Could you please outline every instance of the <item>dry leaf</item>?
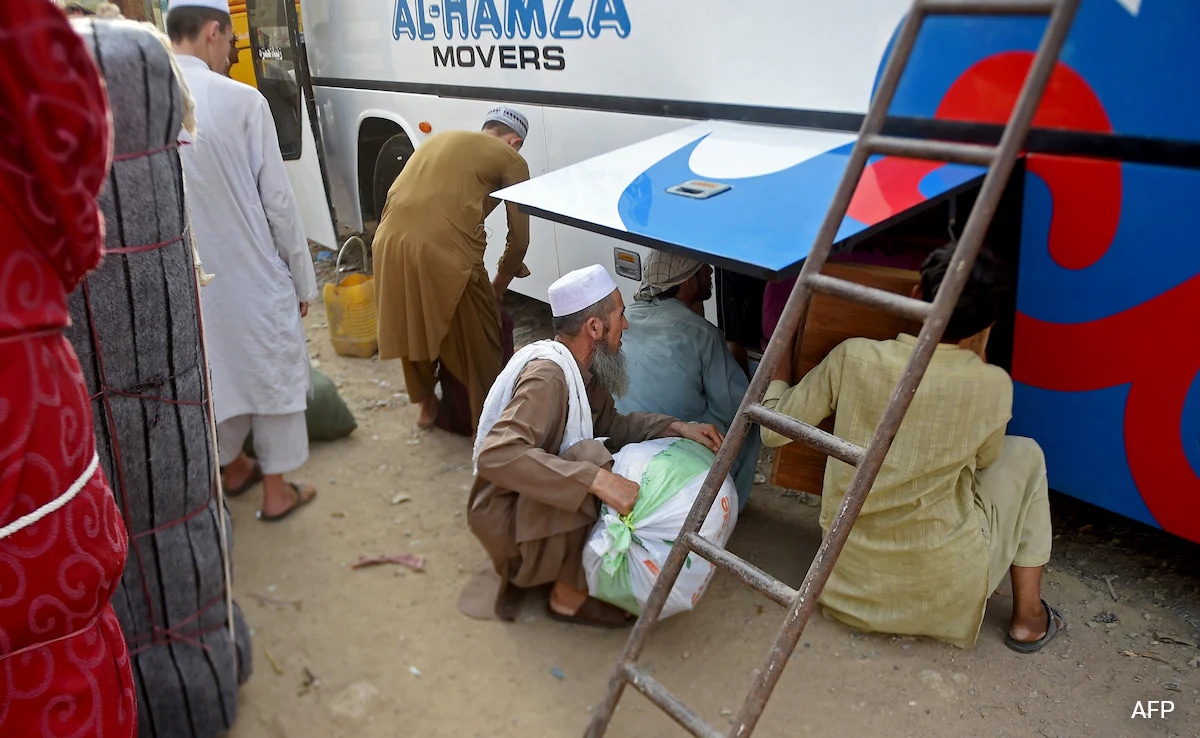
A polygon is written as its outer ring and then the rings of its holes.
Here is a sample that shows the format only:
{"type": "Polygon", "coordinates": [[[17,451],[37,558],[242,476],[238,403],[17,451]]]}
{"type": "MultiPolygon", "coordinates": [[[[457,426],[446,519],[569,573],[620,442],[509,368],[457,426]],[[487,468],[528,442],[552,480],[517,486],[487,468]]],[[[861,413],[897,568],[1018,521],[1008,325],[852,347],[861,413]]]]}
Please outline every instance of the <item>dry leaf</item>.
{"type": "Polygon", "coordinates": [[[1166,634],[1153,633],[1154,638],[1163,643],[1168,643],[1192,647],[1198,647],[1195,642],[1179,637],[1166,634]]]}
{"type": "Polygon", "coordinates": [[[424,557],[420,555],[406,554],[398,554],[400,555],[369,557],[360,557],[359,561],[349,568],[356,569],[385,564],[396,564],[404,566],[418,572],[423,571],[424,565],[424,557]]]}

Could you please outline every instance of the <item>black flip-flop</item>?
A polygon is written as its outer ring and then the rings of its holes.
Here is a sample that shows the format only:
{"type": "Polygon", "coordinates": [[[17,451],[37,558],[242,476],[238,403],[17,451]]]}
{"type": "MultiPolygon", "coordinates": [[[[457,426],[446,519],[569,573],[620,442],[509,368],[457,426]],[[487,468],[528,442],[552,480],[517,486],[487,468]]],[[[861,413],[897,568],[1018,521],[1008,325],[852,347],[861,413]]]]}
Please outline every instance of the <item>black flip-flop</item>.
{"type": "Polygon", "coordinates": [[[1040,650],[1058,635],[1060,630],[1066,630],[1066,620],[1058,611],[1043,599],[1041,602],[1047,613],[1048,622],[1046,633],[1036,641],[1026,642],[1014,640],[1011,635],[1005,635],[1005,645],[1012,650],[1021,653],[1034,653],[1040,650]]]}
{"type": "Polygon", "coordinates": [[[547,613],[550,618],[560,622],[612,629],[617,629],[627,627],[633,623],[635,619],[632,615],[617,607],[589,596],[582,607],[573,615],[567,615],[557,612],[547,604],[547,613]]]}
{"type": "Polygon", "coordinates": [[[231,489],[227,487],[224,492],[226,498],[236,498],[244,494],[256,485],[262,481],[264,477],[261,465],[256,460],[252,471],[248,478],[239,487],[231,489]]]}
{"type": "Polygon", "coordinates": [[[314,487],[312,496],[305,498],[302,494],[300,486],[293,482],[286,482],[293,491],[295,502],[282,512],[274,515],[265,515],[260,509],[257,513],[257,516],[260,521],[267,522],[274,522],[279,521],[287,517],[297,510],[311,503],[317,497],[317,492],[314,487]]]}

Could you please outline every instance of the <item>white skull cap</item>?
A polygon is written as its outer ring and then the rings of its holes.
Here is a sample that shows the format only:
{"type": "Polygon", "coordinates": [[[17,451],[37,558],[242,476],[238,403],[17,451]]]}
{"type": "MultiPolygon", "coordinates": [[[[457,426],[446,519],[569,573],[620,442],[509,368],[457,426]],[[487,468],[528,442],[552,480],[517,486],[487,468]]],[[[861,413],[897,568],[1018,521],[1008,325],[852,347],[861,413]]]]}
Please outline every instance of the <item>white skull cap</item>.
{"type": "Polygon", "coordinates": [[[173,10],[183,7],[194,7],[205,8],[220,11],[229,14],[230,10],[228,0],[169,0],[168,9],[168,13],[173,10]]]}
{"type": "Polygon", "coordinates": [[[599,303],[617,289],[617,285],[604,267],[599,265],[594,265],[570,272],[552,283],[547,290],[553,317],[562,317],[573,314],[599,303]]]}
{"type": "Polygon", "coordinates": [[[504,105],[500,105],[490,110],[485,118],[485,123],[492,121],[498,122],[506,125],[514,131],[523,139],[527,137],[529,129],[529,121],[526,116],[513,108],[504,105]]]}

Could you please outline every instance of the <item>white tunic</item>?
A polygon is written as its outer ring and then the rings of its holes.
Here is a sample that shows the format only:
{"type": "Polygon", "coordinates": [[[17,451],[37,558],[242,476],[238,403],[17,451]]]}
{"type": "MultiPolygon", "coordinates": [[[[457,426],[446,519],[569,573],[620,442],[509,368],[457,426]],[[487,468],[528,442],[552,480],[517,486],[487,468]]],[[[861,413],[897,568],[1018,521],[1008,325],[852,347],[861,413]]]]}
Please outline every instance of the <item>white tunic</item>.
{"type": "Polygon", "coordinates": [[[181,134],[183,163],[186,200],[203,268],[216,278],[201,291],[205,334],[212,375],[216,423],[241,415],[273,415],[305,411],[311,384],[310,367],[298,303],[317,298],[316,279],[298,208],[285,169],[268,103],[256,89],[212,72],[201,59],[181,54],[178,61],[196,104],[196,135],[181,134]]]}

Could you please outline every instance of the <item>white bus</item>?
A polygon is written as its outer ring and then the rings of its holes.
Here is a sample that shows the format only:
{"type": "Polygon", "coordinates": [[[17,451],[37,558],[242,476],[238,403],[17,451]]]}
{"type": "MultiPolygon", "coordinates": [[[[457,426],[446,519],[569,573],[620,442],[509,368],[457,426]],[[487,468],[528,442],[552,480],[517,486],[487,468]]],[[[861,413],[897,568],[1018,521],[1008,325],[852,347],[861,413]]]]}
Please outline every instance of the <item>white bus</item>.
{"type": "MultiPolygon", "coordinates": [[[[478,128],[485,112],[498,101],[515,105],[529,116],[532,129],[523,151],[534,177],[709,118],[854,131],[866,109],[883,54],[909,0],[860,0],[728,3],[699,0],[301,0],[304,44],[330,203],[341,231],[361,232],[379,217],[386,191],[416,146],[438,131],[478,128]]],[[[645,249],[604,236],[535,217],[527,261],[532,276],[512,283],[515,291],[544,300],[546,287],[562,273],[597,261],[613,267],[627,296],[636,288],[634,255],[645,249]]],[[[292,161],[294,183],[308,217],[329,210],[316,200],[321,169],[314,160],[307,167],[292,161]]],[[[289,0],[246,0],[251,29],[268,18],[278,27],[292,11],[289,0]]],[[[488,221],[491,244],[503,244],[505,227],[502,207],[488,221]]],[[[309,233],[326,244],[333,229],[313,225],[309,233]]],[[[488,248],[489,268],[493,268],[502,248],[488,248]]]]}

